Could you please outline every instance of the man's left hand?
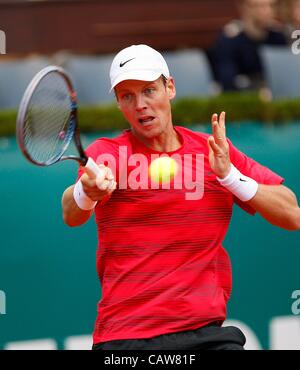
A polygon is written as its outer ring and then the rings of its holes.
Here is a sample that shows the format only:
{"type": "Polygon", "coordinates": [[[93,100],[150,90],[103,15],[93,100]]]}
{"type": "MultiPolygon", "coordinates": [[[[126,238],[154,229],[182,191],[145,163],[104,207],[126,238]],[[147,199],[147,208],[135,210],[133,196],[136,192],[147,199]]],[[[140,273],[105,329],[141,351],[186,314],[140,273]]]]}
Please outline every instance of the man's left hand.
{"type": "Polygon", "coordinates": [[[225,116],[225,112],[221,112],[219,119],[217,114],[212,114],[212,129],[213,135],[208,138],[209,158],[209,162],[212,170],[218,178],[224,178],[230,173],[231,163],[229,153],[229,145],[226,139],[225,116]]]}

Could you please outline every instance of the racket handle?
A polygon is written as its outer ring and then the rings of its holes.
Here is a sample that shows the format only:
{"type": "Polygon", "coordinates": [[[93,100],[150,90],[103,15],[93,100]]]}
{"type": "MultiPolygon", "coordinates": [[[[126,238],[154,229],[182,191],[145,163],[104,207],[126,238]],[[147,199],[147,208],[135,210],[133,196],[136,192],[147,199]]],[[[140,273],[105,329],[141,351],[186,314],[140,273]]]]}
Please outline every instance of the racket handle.
{"type": "Polygon", "coordinates": [[[95,162],[91,157],[89,157],[87,162],[85,166],[83,168],[84,172],[92,179],[96,179],[97,176],[101,171],[97,164],[95,162]]]}

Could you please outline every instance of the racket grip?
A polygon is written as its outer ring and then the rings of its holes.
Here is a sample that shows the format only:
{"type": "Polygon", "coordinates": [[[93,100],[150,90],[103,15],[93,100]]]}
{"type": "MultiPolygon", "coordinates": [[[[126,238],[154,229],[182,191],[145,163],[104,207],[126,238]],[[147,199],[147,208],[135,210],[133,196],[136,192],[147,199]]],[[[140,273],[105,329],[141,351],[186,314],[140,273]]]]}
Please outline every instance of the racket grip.
{"type": "Polygon", "coordinates": [[[83,168],[84,172],[92,179],[95,179],[100,172],[101,171],[97,164],[95,162],[91,157],[89,157],[87,162],[85,166],[83,168]]]}

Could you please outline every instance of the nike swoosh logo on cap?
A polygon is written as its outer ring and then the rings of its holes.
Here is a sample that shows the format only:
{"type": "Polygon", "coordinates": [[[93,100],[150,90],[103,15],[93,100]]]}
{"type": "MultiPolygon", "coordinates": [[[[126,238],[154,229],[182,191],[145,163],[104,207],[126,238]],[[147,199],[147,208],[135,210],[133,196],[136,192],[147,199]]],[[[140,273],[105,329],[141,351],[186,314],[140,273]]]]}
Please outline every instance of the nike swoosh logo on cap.
{"type": "Polygon", "coordinates": [[[247,182],[248,181],[241,178],[239,180],[243,182],[247,182]]]}
{"type": "Polygon", "coordinates": [[[134,58],[136,57],[132,58],[124,62],[121,62],[120,65],[121,68],[127,63],[133,60],[134,59],[136,59],[134,58]]]}

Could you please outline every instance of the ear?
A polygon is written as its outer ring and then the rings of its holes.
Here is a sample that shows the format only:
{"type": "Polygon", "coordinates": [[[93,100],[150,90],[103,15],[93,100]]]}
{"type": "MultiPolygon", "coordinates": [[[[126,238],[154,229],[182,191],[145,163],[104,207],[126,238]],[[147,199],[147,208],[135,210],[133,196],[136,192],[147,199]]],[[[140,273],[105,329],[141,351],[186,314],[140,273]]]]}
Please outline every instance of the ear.
{"type": "Polygon", "coordinates": [[[167,92],[170,100],[174,99],[176,95],[176,90],[175,83],[173,77],[169,77],[167,81],[166,86],[167,92]]]}

